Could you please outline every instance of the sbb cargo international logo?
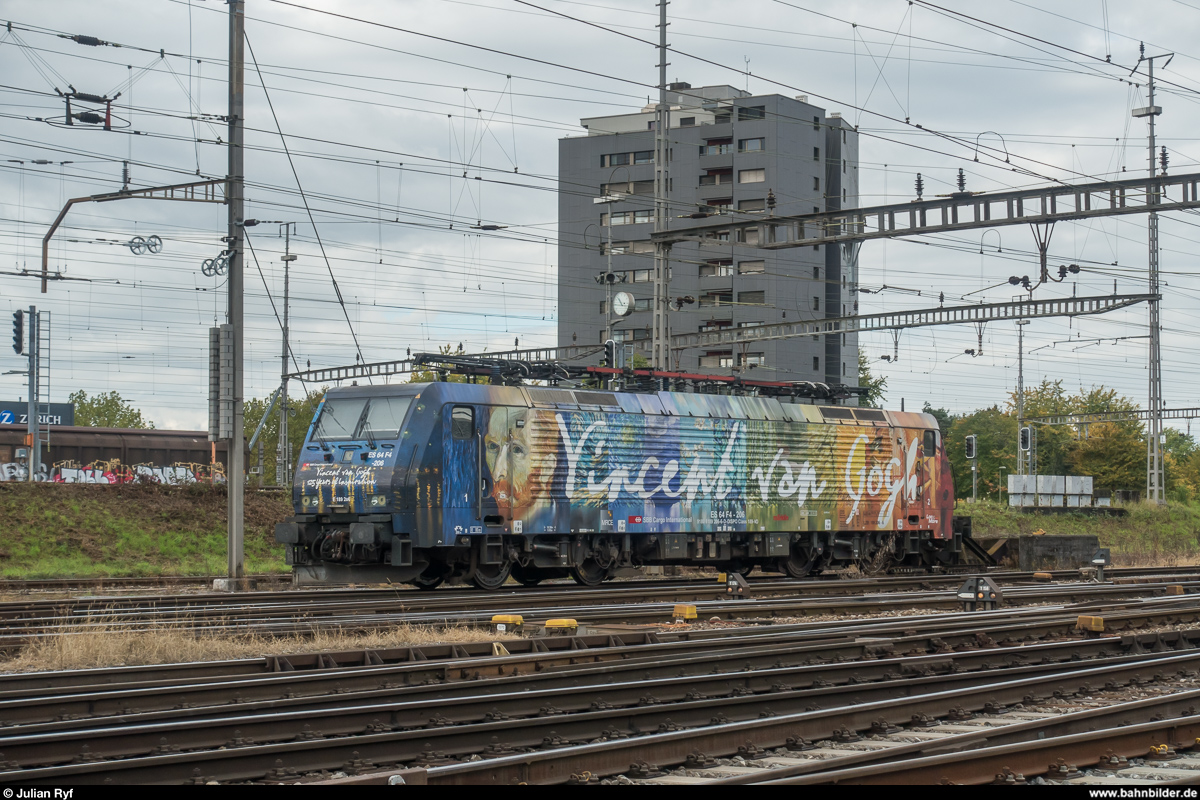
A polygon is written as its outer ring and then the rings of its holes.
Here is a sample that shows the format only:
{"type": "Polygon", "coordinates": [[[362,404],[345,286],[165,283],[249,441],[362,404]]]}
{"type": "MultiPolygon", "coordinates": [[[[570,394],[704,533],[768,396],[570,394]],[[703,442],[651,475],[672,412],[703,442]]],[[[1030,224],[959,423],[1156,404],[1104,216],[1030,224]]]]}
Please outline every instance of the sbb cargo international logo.
{"type": "Polygon", "coordinates": [[[640,516],[629,516],[627,521],[631,524],[642,524],[643,520],[643,517],[639,515],[640,516]]]}

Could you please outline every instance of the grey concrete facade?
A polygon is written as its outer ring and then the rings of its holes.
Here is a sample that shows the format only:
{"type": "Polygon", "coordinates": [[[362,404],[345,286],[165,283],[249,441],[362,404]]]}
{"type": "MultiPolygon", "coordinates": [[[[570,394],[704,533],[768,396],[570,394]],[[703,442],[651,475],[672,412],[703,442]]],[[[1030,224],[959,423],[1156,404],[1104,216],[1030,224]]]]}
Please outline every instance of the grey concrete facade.
{"type": "MultiPolygon", "coordinates": [[[[674,84],[670,128],[670,228],[674,230],[717,221],[716,211],[734,220],[839,209],[858,206],[858,140],[851,124],[805,101],[777,95],[754,96],[729,86],[698,87],[674,84]]],[[[612,316],[613,337],[648,357],[652,322],[653,266],[653,107],[649,106],[632,114],[581,120],[588,134],[559,140],[559,235],[558,334],[560,344],[600,344],[606,335],[606,287],[596,279],[607,270],[612,237],[611,270],[626,279],[611,290],[630,292],[638,303],[627,317],[612,316]],[[614,202],[595,203],[600,196],[621,197],[614,202]]],[[[670,298],[691,297],[695,301],[669,313],[672,332],[844,316],[856,312],[857,261],[850,249],[834,246],[768,251],[737,241],[718,247],[685,242],[671,247],[670,298]]],[[[672,359],[681,371],[740,375],[757,380],[806,380],[857,385],[857,336],[848,334],[769,342],[724,350],[676,352],[672,359]]]]}

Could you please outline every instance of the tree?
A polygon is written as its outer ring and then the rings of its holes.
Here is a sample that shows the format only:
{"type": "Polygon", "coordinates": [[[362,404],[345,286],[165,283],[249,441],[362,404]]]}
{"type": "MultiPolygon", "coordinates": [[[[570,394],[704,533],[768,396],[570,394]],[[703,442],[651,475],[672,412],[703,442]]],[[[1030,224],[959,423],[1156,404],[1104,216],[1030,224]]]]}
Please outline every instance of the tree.
{"type": "Polygon", "coordinates": [[[956,418],[955,415],[951,414],[947,409],[943,408],[934,409],[928,402],[924,402],[923,412],[932,415],[937,419],[939,425],[939,429],[944,438],[949,433],[951,426],[956,418]]]}
{"type": "MultiPolygon", "coordinates": [[[[1078,426],[1078,435],[1067,455],[1067,464],[1076,474],[1093,475],[1095,489],[1142,489],[1145,485],[1146,440],[1143,425],[1134,419],[1115,422],[1078,426]]],[[[1071,398],[1071,410],[1075,413],[1099,413],[1137,410],[1137,404],[1113,390],[1098,386],[1071,398]]]]}
{"type": "Polygon", "coordinates": [[[978,470],[978,485],[980,497],[1000,496],[999,491],[1007,489],[1007,482],[1003,475],[1016,473],[1016,458],[1017,424],[1015,416],[993,406],[953,419],[945,438],[946,446],[952,469],[957,497],[963,498],[971,496],[971,465],[965,456],[965,436],[976,435],[976,466],[978,470]]]}
{"type": "MultiPolygon", "coordinates": [[[[1068,454],[1072,449],[1075,432],[1067,426],[1036,425],[1036,463],[1032,463],[1030,472],[1051,475],[1065,474],[1068,454]]],[[[1025,388],[1023,413],[1025,418],[1078,412],[1080,399],[1067,395],[1061,380],[1051,381],[1046,379],[1040,385],[1025,388]]],[[[1009,397],[1008,411],[1015,416],[1017,408],[1017,396],[1015,390],[1009,397]]]]}
{"type": "Polygon", "coordinates": [[[1192,465],[1200,466],[1200,449],[1192,436],[1167,426],[1164,430],[1163,460],[1165,486],[1175,500],[1186,502],[1195,497],[1200,486],[1196,479],[1200,476],[1196,474],[1192,465]]]}
{"type": "Polygon", "coordinates": [[[882,407],[887,381],[885,376],[875,377],[871,374],[868,358],[860,348],[858,355],[858,386],[868,390],[859,399],[860,407],[878,408],[882,407]]]}
{"type": "MultiPolygon", "coordinates": [[[[302,397],[289,396],[288,403],[289,410],[288,437],[293,468],[317,409],[324,397],[327,387],[322,387],[302,397]]],[[[278,485],[277,470],[277,460],[279,433],[279,408],[277,404],[267,419],[259,438],[262,442],[262,482],[267,485],[278,485]]],[[[244,416],[247,441],[252,437],[269,405],[270,397],[264,399],[258,398],[247,400],[244,406],[244,416]]],[[[250,456],[250,464],[255,466],[258,462],[258,442],[250,456]]]]}
{"type": "Polygon", "coordinates": [[[68,399],[75,407],[75,425],[82,426],[120,428],[154,429],[154,422],[144,418],[141,412],[135,408],[116,391],[102,393],[89,397],[82,389],[71,394],[68,399]]]}
{"type": "Polygon", "coordinates": [[[1068,465],[1075,474],[1090,475],[1094,478],[1094,489],[1131,490],[1144,488],[1146,479],[1146,446],[1144,438],[1118,423],[1095,423],[1089,425],[1087,438],[1080,440],[1068,457],[1068,465]]]}

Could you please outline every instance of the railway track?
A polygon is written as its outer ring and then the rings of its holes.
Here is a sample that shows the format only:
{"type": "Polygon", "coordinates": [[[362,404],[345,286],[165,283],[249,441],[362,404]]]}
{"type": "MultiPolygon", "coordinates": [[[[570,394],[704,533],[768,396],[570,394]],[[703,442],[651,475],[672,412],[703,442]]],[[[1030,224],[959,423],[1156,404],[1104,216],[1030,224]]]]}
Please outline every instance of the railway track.
{"type": "MultiPolygon", "coordinates": [[[[211,588],[217,576],[148,576],[142,577],[53,578],[39,579],[0,579],[0,594],[30,594],[36,592],[121,591],[151,588],[211,588]]],[[[275,573],[246,576],[248,580],[259,586],[277,586],[292,583],[291,574],[275,573]]]]}
{"type": "MultiPolygon", "coordinates": [[[[993,746],[992,732],[944,730],[955,718],[983,714],[1005,719],[1011,735],[1075,735],[1073,713],[1136,722],[1177,717],[1200,705],[1200,604],[1193,595],[1055,608],[1042,607],[891,619],[861,619],[736,629],[660,633],[632,644],[617,640],[571,649],[569,636],[540,652],[243,676],[131,678],[111,685],[61,685],[35,686],[23,675],[0,682],[0,749],[8,769],[0,778],[23,783],[184,782],[353,780],[384,783],[401,768],[411,780],[442,784],[619,780],[728,779],[731,772],[716,759],[742,758],[751,773],[799,767],[813,741],[909,735],[886,749],[904,746],[924,758],[936,747],[926,732],[983,736],[976,744],[993,746]],[[1083,636],[1073,625],[1081,612],[1102,613],[1110,634],[1083,636]],[[1148,694],[1141,706],[1129,705],[1129,692],[1148,694]]],[[[762,780],[818,780],[819,773],[774,773],[762,780]]]]}
{"type": "MultiPolygon", "coordinates": [[[[215,634],[304,635],[319,627],[353,631],[379,630],[402,624],[487,624],[495,614],[516,614],[533,621],[567,617],[589,625],[669,622],[677,603],[696,603],[701,619],[717,616],[723,620],[772,620],[801,617],[891,612],[911,609],[948,610],[959,606],[954,590],[962,583],[963,575],[828,581],[763,580],[752,583],[754,598],[728,600],[725,585],[699,581],[618,583],[601,589],[559,587],[491,593],[390,590],[330,590],[172,596],[81,598],[66,601],[38,600],[0,603],[0,648],[14,650],[35,637],[118,630],[137,631],[168,625],[215,634]]],[[[1140,570],[1116,575],[1110,583],[1035,583],[1030,573],[995,573],[990,577],[1005,588],[1007,604],[1058,603],[1200,591],[1200,572],[1183,570],[1149,573],[1140,570]]]]}

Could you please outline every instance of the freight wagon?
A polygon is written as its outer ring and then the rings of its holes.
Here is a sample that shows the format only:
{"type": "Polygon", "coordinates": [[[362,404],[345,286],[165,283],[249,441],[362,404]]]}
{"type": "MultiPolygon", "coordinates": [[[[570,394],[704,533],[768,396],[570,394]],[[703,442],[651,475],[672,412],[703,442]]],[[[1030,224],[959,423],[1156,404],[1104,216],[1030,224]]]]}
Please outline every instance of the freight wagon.
{"type": "MultiPolygon", "coordinates": [[[[69,483],[125,483],[137,480],[162,483],[221,482],[225,479],[226,442],[209,443],[206,431],[103,428],[83,426],[56,426],[51,429],[49,445],[43,444],[41,456],[42,470],[37,481],[69,483]]],[[[22,425],[0,425],[0,481],[25,481],[28,477],[25,459],[17,456],[25,447],[26,428],[22,425]]]]}
{"type": "Polygon", "coordinates": [[[855,563],[864,569],[950,565],[959,559],[970,519],[954,518],[954,493],[949,463],[936,420],[929,414],[782,401],[772,397],[670,392],[626,392],[439,382],[330,389],[307,434],[293,484],[294,516],[275,530],[293,569],[334,581],[406,581],[428,589],[446,581],[496,589],[511,576],[526,584],[569,575],[581,584],[597,585],[621,568],[654,565],[709,565],[734,571],[777,570],[795,577],[855,563]]]}

